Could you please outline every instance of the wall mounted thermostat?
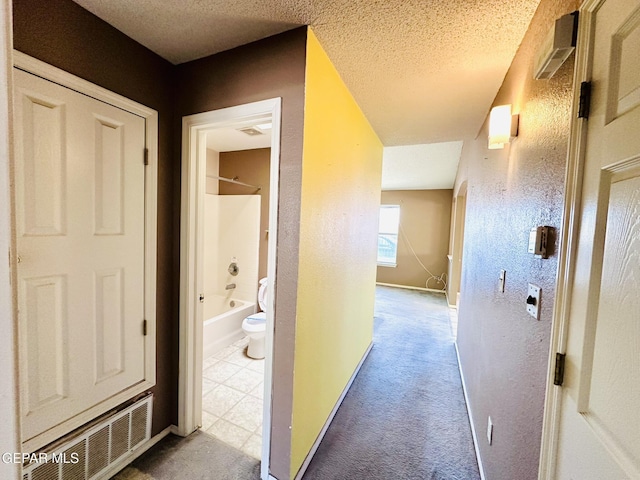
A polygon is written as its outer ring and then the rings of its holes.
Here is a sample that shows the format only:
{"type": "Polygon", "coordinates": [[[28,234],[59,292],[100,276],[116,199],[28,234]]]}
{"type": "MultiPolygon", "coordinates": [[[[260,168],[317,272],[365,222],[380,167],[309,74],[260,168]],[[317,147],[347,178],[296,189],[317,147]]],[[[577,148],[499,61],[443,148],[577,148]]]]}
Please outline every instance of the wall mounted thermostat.
{"type": "Polygon", "coordinates": [[[549,238],[552,227],[544,226],[539,226],[531,229],[529,237],[528,253],[532,253],[543,258],[548,258],[549,254],[549,238]]]}

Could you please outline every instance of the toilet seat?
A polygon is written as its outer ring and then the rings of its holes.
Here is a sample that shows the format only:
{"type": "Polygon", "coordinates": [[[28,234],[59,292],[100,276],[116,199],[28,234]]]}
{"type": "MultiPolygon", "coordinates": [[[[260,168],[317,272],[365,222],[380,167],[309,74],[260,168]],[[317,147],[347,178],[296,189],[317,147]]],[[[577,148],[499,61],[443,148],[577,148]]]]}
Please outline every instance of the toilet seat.
{"type": "Polygon", "coordinates": [[[251,315],[245,318],[242,324],[243,330],[248,334],[253,333],[257,333],[265,330],[266,326],[266,312],[260,312],[251,315]]]}

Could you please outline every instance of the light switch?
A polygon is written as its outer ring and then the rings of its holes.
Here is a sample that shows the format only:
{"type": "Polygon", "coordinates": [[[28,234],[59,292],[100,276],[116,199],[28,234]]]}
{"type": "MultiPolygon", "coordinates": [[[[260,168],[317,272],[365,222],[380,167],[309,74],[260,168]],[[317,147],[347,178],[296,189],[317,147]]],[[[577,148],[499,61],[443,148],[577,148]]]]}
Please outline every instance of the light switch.
{"type": "Polygon", "coordinates": [[[506,270],[502,270],[500,271],[499,280],[498,290],[500,293],[504,293],[506,277],[506,270]]]}
{"type": "Polygon", "coordinates": [[[533,317],[539,320],[539,307],[541,295],[541,288],[530,283],[528,287],[528,292],[526,300],[526,308],[528,313],[533,317]]]}

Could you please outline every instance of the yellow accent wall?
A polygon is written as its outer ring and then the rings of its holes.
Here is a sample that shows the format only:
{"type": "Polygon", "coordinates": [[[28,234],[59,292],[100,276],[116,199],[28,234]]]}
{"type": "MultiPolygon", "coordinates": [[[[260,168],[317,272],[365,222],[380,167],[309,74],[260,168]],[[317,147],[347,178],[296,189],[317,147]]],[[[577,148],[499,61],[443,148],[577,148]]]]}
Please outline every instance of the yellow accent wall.
{"type": "Polygon", "coordinates": [[[307,53],[301,203],[298,290],[295,344],[292,427],[291,478],[296,475],[347,383],[372,340],[376,269],[377,236],[382,157],[382,144],[341,79],[313,32],[309,30],[307,40],[307,53]]]}

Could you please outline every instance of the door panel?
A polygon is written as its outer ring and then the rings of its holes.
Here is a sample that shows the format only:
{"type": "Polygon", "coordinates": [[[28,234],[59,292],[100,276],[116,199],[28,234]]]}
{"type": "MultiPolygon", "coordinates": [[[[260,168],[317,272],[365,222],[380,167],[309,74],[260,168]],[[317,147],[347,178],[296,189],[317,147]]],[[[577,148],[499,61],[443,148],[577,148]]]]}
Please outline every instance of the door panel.
{"type": "Polygon", "coordinates": [[[145,143],[145,120],[138,116],[25,72],[14,70],[16,159],[15,173],[16,247],[18,258],[18,315],[20,331],[22,425],[23,441],[28,440],[69,419],[143,380],[145,373],[145,345],[142,327],[144,316],[145,169],[143,159],[145,143]]]}
{"type": "Polygon", "coordinates": [[[556,475],[557,479],[613,479],[640,478],[640,412],[637,401],[640,396],[640,265],[640,135],[640,64],[637,59],[640,48],[640,4],[634,0],[588,1],[584,8],[593,13],[592,88],[591,114],[587,122],[586,147],[580,217],[580,233],[567,338],[567,363],[560,415],[556,475]]]}

